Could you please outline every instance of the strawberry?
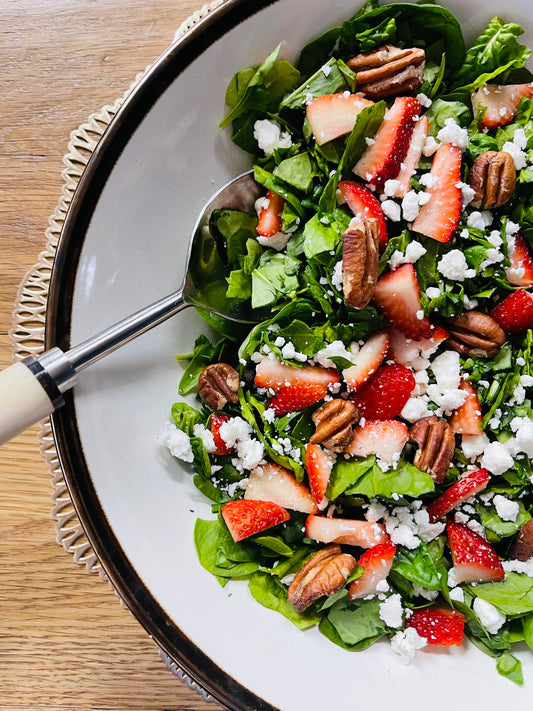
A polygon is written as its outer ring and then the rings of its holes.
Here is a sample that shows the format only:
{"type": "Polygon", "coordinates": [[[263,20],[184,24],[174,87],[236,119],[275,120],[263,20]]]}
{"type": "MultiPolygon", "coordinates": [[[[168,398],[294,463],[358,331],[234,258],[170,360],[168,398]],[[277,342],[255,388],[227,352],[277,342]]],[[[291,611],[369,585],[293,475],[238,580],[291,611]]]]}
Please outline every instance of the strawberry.
{"type": "Polygon", "coordinates": [[[450,240],[457,228],[462,210],[462,192],[459,186],[461,179],[461,166],[462,154],[459,148],[449,142],[440,146],[434,155],[430,175],[433,179],[433,183],[426,191],[431,197],[421,209],[412,226],[412,231],[421,233],[438,241],[444,243],[450,240]]]}
{"type": "Polygon", "coordinates": [[[378,280],[374,289],[373,300],[382,313],[409,338],[417,340],[424,338],[432,338],[434,328],[423,312],[420,302],[420,288],[415,269],[410,262],[399,267],[395,270],[387,273],[378,280]]]}
{"type": "Polygon", "coordinates": [[[236,542],[267,529],[289,520],[290,516],[286,510],[277,504],[272,502],[241,499],[227,502],[221,506],[221,513],[234,541],[236,542]]]}
{"type": "Polygon", "coordinates": [[[458,388],[468,393],[463,404],[454,410],[449,420],[449,424],[455,434],[472,435],[479,435],[482,431],[483,420],[480,402],[476,390],[468,381],[462,380],[458,388]]]}
{"type": "Polygon", "coordinates": [[[388,350],[390,339],[386,331],[380,331],[372,336],[361,348],[355,357],[355,364],[352,366],[343,370],[342,375],[349,391],[354,391],[364,383],[379,367],[383,361],[388,350]]]}
{"type": "Polygon", "coordinates": [[[304,484],[298,482],[292,473],[280,465],[268,462],[255,468],[249,476],[244,498],[255,500],[269,501],[288,509],[308,513],[317,513],[318,508],[310,492],[304,484]]]}
{"type": "Polygon", "coordinates": [[[411,370],[402,365],[394,363],[380,367],[371,379],[351,397],[360,418],[364,417],[371,420],[391,420],[400,414],[416,384],[414,376],[411,370]]]}
{"type": "Polygon", "coordinates": [[[523,289],[518,289],[510,294],[492,310],[490,314],[494,319],[506,333],[511,334],[521,333],[533,327],[533,294],[523,289]]]}
{"type": "Polygon", "coordinates": [[[328,503],[325,499],[325,494],[331,473],[335,460],[332,455],[317,444],[311,443],[306,444],[306,456],[305,463],[307,471],[311,493],[315,502],[323,509],[322,503],[328,503]]]}
{"type": "Polygon", "coordinates": [[[230,419],[228,415],[213,413],[210,417],[210,430],[213,436],[216,449],[215,449],[214,453],[218,455],[225,455],[230,453],[234,448],[229,447],[220,435],[220,427],[230,419]]]}
{"type": "Polygon", "coordinates": [[[384,525],[365,521],[329,517],[310,514],[306,520],[306,536],[311,539],[325,543],[333,542],[366,548],[370,548],[389,539],[384,525]]]}
{"type": "Polygon", "coordinates": [[[374,546],[363,553],[357,562],[358,566],[364,568],[362,575],[350,583],[348,590],[350,599],[362,598],[376,593],[376,589],[379,583],[387,578],[391,568],[396,550],[396,546],[389,540],[384,543],[374,546]]]}
{"type": "Polygon", "coordinates": [[[414,128],[408,150],[404,160],[401,165],[400,171],[395,178],[400,182],[394,197],[402,199],[411,188],[411,178],[418,167],[423,148],[425,144],[429,129],[429,121],[426,116],[421,116],[414,128]]]}
{"type": "Polygon", "coordinates": [[[519,234],[515,234],[510,241],[514,244],[509,249],[509,259],[512,265],[506,271],[509,283],[515,286],[520,286],[525,287],[533,285],[533,262],[531,258],[527,244],[519,234]]]}
{"type": "Polygon", "coordinates": [[[371,144],[363,154],[353,169],[354,173],[369,183],[381,188],[385,181],[398,175],[402,163],[406,156],[415,124],[415,117],[419,115],[421,110],[421,103],[414,97],[397,97],[386,115],[371,144]]]}
{"type": "Polygon", "coordinates": [[[283,388],[273,397],[268,402],[268,407],[273,410],[276,416],[280,416],[303,409],[320,401],[327,395],[328,390],[327,386],[298,384],[283,388]]]}
{"type": "Polygon", "coordinates": [[[375,103],[355,94],[348,94],[340,93],[320,96],[312,100],[307,106],[306,112],[308,121],[317,144],[321,145],[343,135],[351,132],[354,127],[358,114],[365,108],[375,103]]]}
{"type": "Polygon", "coordinates": [[[390,340],[389,357],[402,365],[416,367],[417,359],[422,358],[426,359],[437,350],[439,345],[447,339],[449,334],[443,327],[436,325],[433,330],[431,337],[414,340],[408,337],[399,329],[393,326],[388,328],[388,332],[390,340]]]}
{"type": "Polygon", "coordinates": [[[270,190],[266,193],[265,201],[260,210],[259,215],[257,229],[257,233],[264,237],[272,237],[280,231],[281,227],[281,216],[285,201],[283,197],[270,190]]]}
{"type": "Polygon", "coordinates": [[[409,437],[408,429],[405,423],[395,420],[366,420],[364,426],[357,426],[354,430],[354,437],[351,443],[344,449],[344,454],[366,457],[371,454],[376,454],[379,460],[386,464],[393,465],[399,456],[409,437]]]}
{"type": "Polygon", "coordinates": [[[464,525],[448,521],[447,526],[448,541],[450,546],[456,579],[458,583],[489,582],[504,580],[505,572],[495,550],[489,545],[485,539],[464,525]]]}
{"type": "Polygon", "coordinates": [[[372,192],[362,185],[352,181],[341,181],[338,185],[339,204],[347,203],[354,216],[360,215],[363,220],[366,218],[377,220],[379,229],[379,244],[381,251],[385,248],[388,242],[388,236],[386,220],[379,200],[374,196],[372,192]]]}
{"type": "Polygon", "coordinates": [[[464,634],[464,625],[465,619],[463,615],[455,610],[444,608],[437,606],[429,606],[412,610],[412,614],[406,618],[405,626],[414,628],[420,636],[425,638],[429,645],[452,646],[460,646],[463,640],[464,634]]]}
{"type": "Polygon", "coordinates": [[[478,118],[478,112],[485,108],[484,114],[478,121],[479,125],[488,128],[495,128],[509,124],[515,117],[518,104],[523,97],[533,98],[533,82],[528,84],[516,84],[503,86],[495,84],[486,84],[471,94],[471,99],[475,118],[478,118]]]}
{"type": "Polygon", "coordinates": [[[435,500],[430,505],[427,509],[430,523],[434,523],[443,517],[470,497],[479,492],[485,489],[489,481],[489,475],[486,469],[478,469],[469,473],[453,484],[442,494],[435,500]]]}

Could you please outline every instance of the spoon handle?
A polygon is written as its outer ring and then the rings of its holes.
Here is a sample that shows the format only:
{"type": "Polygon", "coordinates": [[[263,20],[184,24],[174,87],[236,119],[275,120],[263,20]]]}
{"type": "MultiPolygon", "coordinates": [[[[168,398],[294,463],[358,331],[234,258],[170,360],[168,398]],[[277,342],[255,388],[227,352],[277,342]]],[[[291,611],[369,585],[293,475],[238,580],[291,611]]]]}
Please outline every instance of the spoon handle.
{"type": "Polygon", "coordinates": [[[138,311],[65,352],[55,347],[37,356],[30,356],[0,372],[0,446],[43,418],[49,415],[64,404],[63,394],[76,384],[78,373],[101,358],[176,314],[188,305],[184,300],[182,289],[138,311]]]}

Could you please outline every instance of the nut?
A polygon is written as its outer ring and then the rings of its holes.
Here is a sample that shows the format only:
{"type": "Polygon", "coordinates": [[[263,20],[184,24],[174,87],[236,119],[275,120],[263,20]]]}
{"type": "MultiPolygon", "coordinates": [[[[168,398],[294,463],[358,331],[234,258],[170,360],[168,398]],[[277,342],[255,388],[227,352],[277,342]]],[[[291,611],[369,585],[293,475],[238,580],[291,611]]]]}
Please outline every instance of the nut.
{"type": "Polygon", "coordinates": [[[509,557],[515,559],[522,561],[528,560],[533,554],[533,519],[530,520],[521,526],[509,552],[509,557]]]}
{"type": "Polygon", "coordinates": [[[505,333],[492,317],[479,311],[468,311],[462,315],[446,319],[446,328],[449,332],[449,337],[446,345],[466,357],[491,358],[498,353],[505,340],[505,333]]]}
{"type": "Polygon", "coordinates": [[[235,369],[226,363],[216,363],[208,366],[200,373],[198,384],[198,391],[201,398],[212,410],[216,410],[223,409],[227,403],[238,404],[237,392],[240,385],[239,375],[235,369]]]}
{"type": "Polygon", "coordinates": [[[342,239],[343,248],[342,265],[342,271],[343,291],[346,302],[350,307],[357,309],[363,309],[371,300],[378,277],[379,257],[379,224],[377,219],[371,218],[361,220],[353,218],[349,227],[344,233],[342,239]]]}
{"type": "Polygon", "coordinates": [[[356,559],[349,554],[342,553],[340,545],[332,545],[324,548],[309,559],[296,574],[288,589],[288,600],[300,612],[306,610],[314,601],[323,596],[330,596],[336,593],[345,583],[356,567],[356,559]]]}
{"type": "Polygon", "coordinates": [[[352,425],[356,422],[356,409],[354,405],[351,401],[338,398],[329,401],[320,406],[313,414],[312,419],[316,426],[316,431],[310,439],[311,444],[321,443],[330,450],[336,452],[342,452],[350,443],[353,440],[354,434],[352,425]]]}
{"type": "Polygon", "coordinates": [[[410,430],[410,439],[419,445],[414,460],[414,465],[429,474],[437,483],[441,483],[444,479],[454,452],[455,444],[455,436],[450,426],[446,421],[435,416],[430,416],[418,420],[410,430]]]}
{"type": "Polygon", "coordinates": [[[516,181],[516,168],[512,155],[505,151],[486,151],[479,156],[474,163],[469,174],[468,183],[475,193],[474,198],[471,203],[472,207],[483,209],[493,209],[501,206],[509,200],[514,192],[516,181]]]}
{"type": "Polygon", "coordinates": [[[425,65],[425,53],[423,49],[417,48],[402,49],[389,45],[384,45],[369,52],[360,54],[346,62],[356,74],[357,88],[366,96],[372,98],[380,98],[402,94],[419,88],[422,84],[425,65]]]}

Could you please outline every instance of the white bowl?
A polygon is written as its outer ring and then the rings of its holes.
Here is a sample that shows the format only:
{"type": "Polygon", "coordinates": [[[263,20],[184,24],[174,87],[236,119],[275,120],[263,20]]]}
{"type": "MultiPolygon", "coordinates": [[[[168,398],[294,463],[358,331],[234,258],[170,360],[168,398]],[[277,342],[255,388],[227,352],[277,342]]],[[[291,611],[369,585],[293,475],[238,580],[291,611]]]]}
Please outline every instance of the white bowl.
{"type": "MultiPolygon", "coordinates": [[[[190,471],[162,449],[157,437],[177,396],[177,384],[181,371],[173,355],[188,351],[204,324],[191,308],[135,341],[85,372],[75,392],[53,422],[60,458],[75,506],[92,544],[119,594],[163,650],[220,702],[233,709],[350,709],[361,706],[412,711],[429,708],[442,711],[459,702],[463,708],[483,708],[487,711],[528,704],[533,686],[533,659],[522,653],[526,683],[522,689],[497,675],[492,660],[467,643],[463,648],[425,650],[410,667],[402,664],[384,641],[357,655],[338,648],[315,630],[301,632],[283,617],[258,605],[249,595],[246,583],[234,582],[224,589],[199,565],[192,541],[195,518],[212,518],[210,505],[193,486],[190,471]]],[[[47,347],[75,344],[131,312],[176,289],[181,282],[188,239],[199,210],[216,187],[249,167],[248,158],[217,125],[225,113],[224,98],[227,83],[237,70],[260,62],[281,40],[283,56],[295,61],[299,49],[310,39],[354,14],[359,3],[352,0],[254,0],[229,0],[163,55],[118,113],[95,152],[84,175],[64,229],[53,274],[47,321],[47,347]]],[[[529,0],[504,2],[447,0],[445,4],[463,23],[466,39],[474,37],[496,13],[527,27],[524,43],[533,45],[533,17],[529,0]]]]}

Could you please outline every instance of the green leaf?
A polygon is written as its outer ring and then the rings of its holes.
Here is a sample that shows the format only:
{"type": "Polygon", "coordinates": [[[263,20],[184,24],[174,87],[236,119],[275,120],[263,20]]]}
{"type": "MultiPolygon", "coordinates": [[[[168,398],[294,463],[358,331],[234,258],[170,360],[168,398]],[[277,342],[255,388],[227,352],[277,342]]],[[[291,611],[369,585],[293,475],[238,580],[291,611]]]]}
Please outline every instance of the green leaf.
{"type": "Polygon", "coordinates": [[[495,507],[478,504],[476,504],[476,511],[486,531],[488,540],[493,542],[514,535],[522,525],[531,519],[530,515],[526,510],[522,502],[518,500],[519,511],[515,521],[504,521],[498,515],[495,507]]]}
{"type": "Polygon", "coordinates": [[[521,615],[533,612],[533,579],[526,575],[512,572],[508,572],[503,582],[483,583],[477,585],[473,591],[475,595],[489,602],[499,609],[504,614],[513,616],[517,615],[521,615]]]}
{"type": "Polygon", "coordinates": [[[317,624],[320,618],[310,610],[300,613],[295,608],[287,599],[287,590],[277,577],[264,572],[257,572],[252,575],[249,582],[249,590],[254,599],[264,606],[281,614],[291,621],[300,629],[306,629],[317,624]]]}
{"type": "Polygon", "coordinates": [[[268,262],[256,268],[252,273],[252,308],[259,308],[275,302],[277,298],[284,295],[289,296],[294,295],[299,285],[297,273],[301,262],[280,253],[272,255],[268,262]]]}
{"type": "Polygon", "coordinates": [[[533,651],[533,613],[525,615],[522,619],[522,625],[523,629],[524,639],[529,648],[533,651]]]}
{"type": "Polygon", "coordinates": [[[301,217],[305,214],[301,204],[301,200],[292,192],[285,187],[283,183],[279,180],[277,176],[269,172],[257,165],[254,165],[254,180],[267,189],[271,190],[285,199],[294,209],[297,214],[301,217]]]}
{"type": "Polygon", "coordinates": [[[364,459],[359,458],[349,461],[338,460],[332,470],[328,484],[326,495],[329,500],[334,500],[374,467],[375,461],[375,457],[373,455],[364,459]]]}
{"type": "Polygon", "coordinates": [[[294,553],[293,549],[286,544],[281,538],[269,535],[265,535],[261,536],[255,536],[252,540],[256,543],[272,551],[278,555],[289,557],[294,553]]]}
{"type": "MultiPolygon", "coordinates": [[[[423,494],[434,491],[434,482],[429,475],[410,464],[400,460],[396,469],[384,473],[376,464],[344,492],[350,495],[362,495],[372,498],[379,496],[391,499],[395,496],[407,496],[415,498],[423,494]]],[[[337,466],[342,468],[351,466],[350,460],[338,462],[337,466]]]]}
{"type": "Polygon", "coordinates": [[[275,168],[274,175],[296,189],[303,192],[308,192],[312,185],[313,178],[316,174],[315,168],[308,152],[303,153],[299,153],[284,160],[275,168]]]}
{"type": "Polygon", "coordinates": [[[423,587],[435,590],[440,590],[441,586],[441,581],[438,574],[437,568],[425,544],[422,541],[419,546],[413,550],[409,550],[403,547],[398,547],[395,555],[392,569],[413,583],[423,587]]]}
{"type": "Polygon", "coordinates": [[[252,280],[250,275],[245,273],[242,269],[237,270],[233,270],[228,277],[228,281],[227,298],[237,298],[241,300],[246,300],[252,295],[252,280]]]}
{"type": "Polygon", "coordinates": [[[227,209],[220,209],[213,213],[212,220],[224,239],[226,248],[228,264],[232,265],[238,263],[240,257],[246,250],[246,246],[247,240],[256,239],[257,216],[248,214],[242,211],[227,209]]]}
{"type": "Polygon", "coordinates": [[[315,98],[324,95],[342,92],[351,88],[346,79],[344,67],[340,68],[339,63],[336,59],[331,58],[308,79],[303,84],[298,87],[281,102],[279,109],[290,109],[305,108],[306,101],[311,97],[315,98]]]}
{"type": "Polygon", "coordinates": [[[330,215],[320,216],[316,214],[305,224],[303,232],[304,236],[303,248],[306,256],[309,259],[318,254],[334,250],[341,238],[350,221],[350,217],[340,210],[336,210],[334,214],[330,215]]]}
{"type": "Polygon", "coordinates": [[[508,652],[505,652],[497,658],[496,667],[499,674],[519,685],[523,685],[523,675],[521,662],[515,657],[508,652]]]}
{"type": "Polygon", "coordinates": [[[228,581],[223,579],[246,577],[259,570],[259,564],[255,559],[256,554],[253,546],[243,542],[235,543],[226,527],[219,519],[208,521],[197,518],[194,530],[194,541],[200,564],[209,572],[221,579],[222,584],[228,581]]]}
{"type": "Polygon", "coordinates": [[[389,19],[385,18],[380,24],[373,28],[365,30],[356,34],[356,39],[359,43],[361,52],[367,52],[383,44],[389,43],[394,44],[396,40],[396,22],[394,18],[389,19]]]}
{"type": "Polygon", "coordinates": [[[202,418],[199,412],[195,409],[187,404],[182,402],[178,402],[173,404],[171,408],[171,415],[177,427],[191,437],[193,433],[193,428],[195,424],[202,423],[202,418]]]}
{"type": "Polygon", "coordinates": [[[322,620],[318,629],[333,642],[349,650],[358,651],[365,649],[387,633],[387,627],[379,615],[379,601],[375,599],[366,601],[352,601],[342,598],[330,608],[326,618],[322,620]]]}

